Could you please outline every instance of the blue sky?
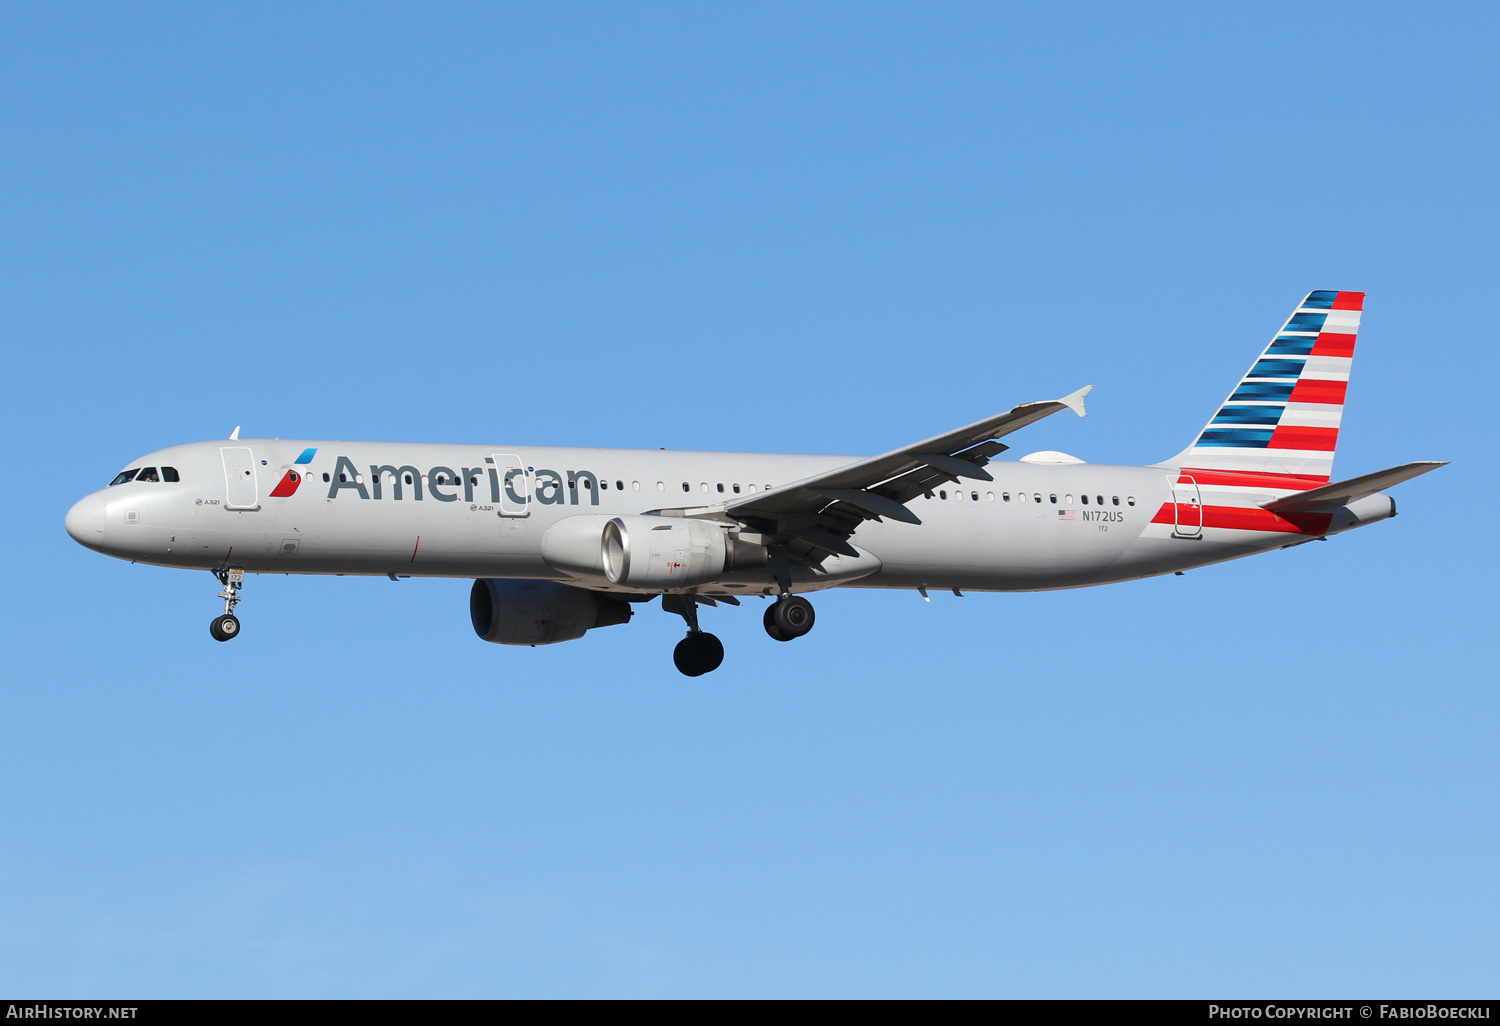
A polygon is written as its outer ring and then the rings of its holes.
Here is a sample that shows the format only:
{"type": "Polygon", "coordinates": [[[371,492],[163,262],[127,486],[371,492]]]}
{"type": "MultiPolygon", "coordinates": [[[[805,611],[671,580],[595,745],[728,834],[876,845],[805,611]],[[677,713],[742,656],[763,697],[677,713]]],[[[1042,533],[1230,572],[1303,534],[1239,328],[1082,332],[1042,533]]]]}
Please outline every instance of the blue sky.
{"type": "Polygon", "coordinates": [[[11,5],[0,12],[0,411],[14,459],[3,523],[14,548],[0,599],[0,992],[64,996],[1458,996],[1494,993],[1500,980],[1495,544],[1496,10],[1492,5],[359,4],[11,5]],[[128,565],[80,549],[61,529],[67,507],[143,451],[230,433],[258,436],[871,453],[1091,382],[1089,418],[1054,417],[1011,439],[1017,452],[1059,448],[1093,462],[1155,462],[1185,446],[1300,297],[1315,287],[1369,292],[1336,477],[1426,458],[1455,463],[1398,490],[1400,518],[1331,541],[1162,580],[1043,595],[826,594],[812,635],[786,646],[765,638],[756,608],[705,613],[730,652],[721,671],[690,682],[670,666],[681,622],[658,611],[563,646],[512,651],[473,637],[463,582],[252,577],[232,646],[208,638],[217,587],[208,575],[128,565]]]}

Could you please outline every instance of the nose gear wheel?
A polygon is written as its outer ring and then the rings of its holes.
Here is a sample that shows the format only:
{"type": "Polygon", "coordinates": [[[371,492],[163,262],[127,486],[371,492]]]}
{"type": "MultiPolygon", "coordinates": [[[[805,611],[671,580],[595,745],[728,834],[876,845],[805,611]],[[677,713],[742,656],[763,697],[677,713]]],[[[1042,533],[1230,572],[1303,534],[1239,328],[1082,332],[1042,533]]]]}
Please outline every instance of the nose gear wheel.
{"type": "Polygon", "coordinates": [[[240,622],[234,614],[234,609],[241,600],[240,595],[243,586],[244,570],[237,568],[213,571],[223,588],[218,597],[225,601],[225,612],[214,618],[210,625],[210,634],[216,640],[221,642],[230,640],[238,636],[240,629],[240,622]]]}

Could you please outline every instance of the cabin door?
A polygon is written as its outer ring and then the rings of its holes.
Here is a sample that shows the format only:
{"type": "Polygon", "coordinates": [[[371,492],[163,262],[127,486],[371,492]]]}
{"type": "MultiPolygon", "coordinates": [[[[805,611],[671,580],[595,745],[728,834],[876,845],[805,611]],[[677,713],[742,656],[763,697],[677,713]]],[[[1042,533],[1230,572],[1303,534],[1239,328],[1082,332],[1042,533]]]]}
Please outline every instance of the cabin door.
{"type": "Polygon", "coordinates": [[[226,508],[233,510],[253,510],[259,508],[257,471],[250,447],[221,447],[220,451],[226,482],[226,508]]]}
{"type": "Polygon", "coordinates": [[[491,456],[498,475],[500,491],[499,512],[502,517],[528,517],[530,510],[529,505],[533,490],[533,471],[522,463],[520,455],[499,453],[491,456]]]}
{"type": "Polygon", "coordinates": [[[1173,493],[1175,513],[1175,524],[1174,537],[1185,538],[1201,538],[1203,515],[1200,492],[1195,479],[1184,474],[1173,487],[1173,493]]]}

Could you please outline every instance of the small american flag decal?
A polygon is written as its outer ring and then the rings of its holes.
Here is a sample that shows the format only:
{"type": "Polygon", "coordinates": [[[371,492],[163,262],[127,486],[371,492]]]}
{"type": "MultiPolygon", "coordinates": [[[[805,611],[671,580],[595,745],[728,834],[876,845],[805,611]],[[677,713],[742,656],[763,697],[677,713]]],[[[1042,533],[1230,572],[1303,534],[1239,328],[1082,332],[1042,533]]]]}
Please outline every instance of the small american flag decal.
{"type": "Polygon", "coordinates": [[[1076,521],[1076,510],[1070,509],[1058,509],[1058,519],[1061,521],[1076,521]]]}

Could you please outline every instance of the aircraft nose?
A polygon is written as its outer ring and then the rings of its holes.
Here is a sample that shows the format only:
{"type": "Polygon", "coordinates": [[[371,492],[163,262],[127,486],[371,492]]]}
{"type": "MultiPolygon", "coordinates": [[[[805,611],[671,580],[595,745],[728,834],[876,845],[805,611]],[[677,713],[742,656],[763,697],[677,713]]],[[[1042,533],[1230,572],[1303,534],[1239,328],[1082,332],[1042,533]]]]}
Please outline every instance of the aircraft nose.
{"type": "Polygon", "coordinates": [[[95,494],[86,497],[75,504],[67,513],[65,519],[65,529],[74,540],[90,548],[97,548],[102,545],[105,522],[105,504],[102,496],[95,494]]]}

